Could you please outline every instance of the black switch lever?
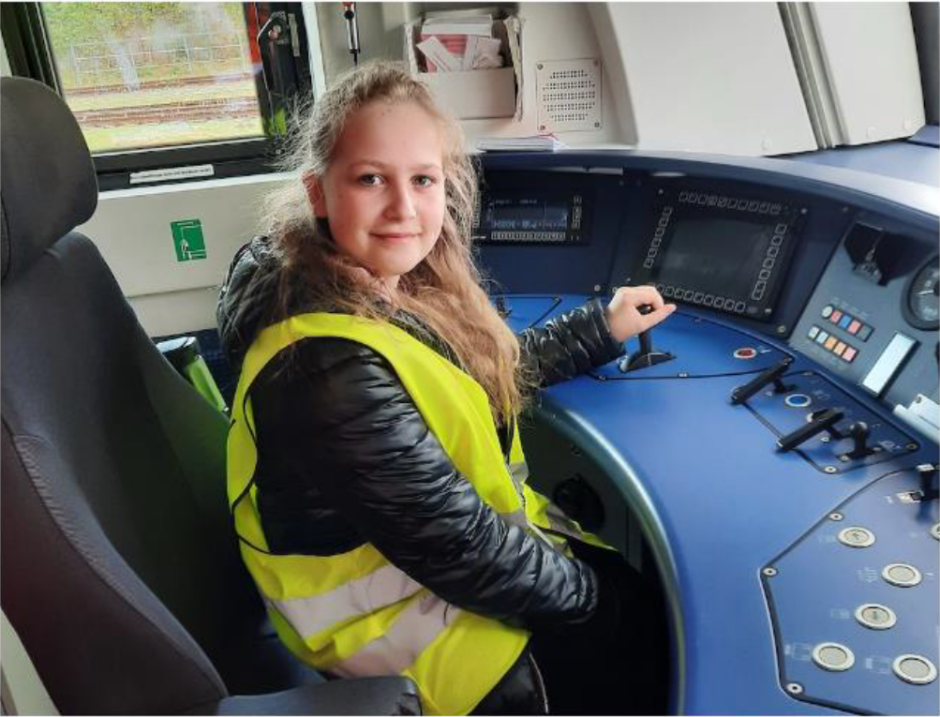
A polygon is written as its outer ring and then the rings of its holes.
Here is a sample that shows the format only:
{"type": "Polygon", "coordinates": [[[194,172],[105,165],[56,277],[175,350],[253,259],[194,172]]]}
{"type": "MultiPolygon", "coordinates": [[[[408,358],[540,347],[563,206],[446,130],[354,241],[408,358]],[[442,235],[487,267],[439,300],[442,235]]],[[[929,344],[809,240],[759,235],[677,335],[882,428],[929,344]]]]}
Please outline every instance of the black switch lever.
{"type": "Polygon", "coordinates": [[[824,431],[828,431],[832,435],[839,437],[844,436],[834,428],[835,424],[844,417],[843,412],[832,408],[827,408],[809,414],[807,418],[809,422],[805,425],[778,439],[777,444],[778,451],[785,452],[792,450],[811,438],[824,431]]]}
{"type": "Polygon", "coordinates": [[[919,472],[921,492],[924,496],[923,500],[926,501],[937,499],[940,495],[940,484],[938,484],[938,466],[935,464],[927,463],[916,466],[916,470],[919,472]]]}
{"type": "Polygon", "coordinates": [[[761,391],[767,384],[774,383],[774,393],[785,393],[794,387],[783,384],[781,377],[787,370],[793,362],[793,357],[785,357],[775,365],[767,369],[749,382],[732,390],[730,401],[732,405],[739,405],[761,391]]]}
{"type": "MultiPolygon", "coordinates": [[[[620,371],[626,373],[672,360],[676,357],[668,352],[655,350],[652,345],[651,334],[651,328],[641,332],[638,335],[640,346],[638,351],[629,355],[620,361],[619,367],[620,371]]],[[[637,310],[644,315],[648,314],[654,310],[651,305],[641,305],[637,310]]]]}
{"type": "Polygon", "coordinates": [[[861,459],[876,452],[876,449],[867,445],[867,441],[870,435],[870,430],[867,424],[862,421],[857,421],[849,426],[843,437],[848,437],[853,439],[854,443],[853,449],[844,455],[846,459],[861,459]]]}

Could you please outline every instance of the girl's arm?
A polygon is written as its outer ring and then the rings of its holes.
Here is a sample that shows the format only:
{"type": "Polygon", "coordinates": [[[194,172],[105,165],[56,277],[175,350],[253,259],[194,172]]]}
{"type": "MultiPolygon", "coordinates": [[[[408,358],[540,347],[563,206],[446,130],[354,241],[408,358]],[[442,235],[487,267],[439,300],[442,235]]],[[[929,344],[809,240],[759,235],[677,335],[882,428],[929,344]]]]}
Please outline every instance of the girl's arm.
{"type": "Polygon", "coordinates": [[[528,328],[519,335],[523,363],[527,362],[535,371],[542,386],[548,386],[574,377],[624,355],[624,346],[612,336],[605,311],[599,299],[595,298],[586,304],[547,322],[543,328],[528,328]]]}

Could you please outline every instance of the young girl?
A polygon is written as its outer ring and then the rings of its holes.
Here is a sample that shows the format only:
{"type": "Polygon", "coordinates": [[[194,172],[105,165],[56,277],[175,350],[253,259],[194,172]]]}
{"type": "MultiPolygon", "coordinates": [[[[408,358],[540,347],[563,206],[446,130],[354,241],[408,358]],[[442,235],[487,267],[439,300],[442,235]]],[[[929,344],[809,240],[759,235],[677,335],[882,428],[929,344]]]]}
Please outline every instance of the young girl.
{"type": "MultiPolygon", "coordinates": [[[[337,676],[405,674],[416,682],[426,714],[544,713],[551,697],[554,711],[602,712],[607,691],[629,690],[622,659],[605,672],[598,647],[624,635],[620,618],[630,573],[618,555],[604,549],[592,568],[546,534],[552,529],[547,500],[527,486],[516,418],[533,388],[571,377],[620,356],[624,339],[665,319],[672,311],[652,287],[619,290],[605,310],[597,300],[517,338],[491,306],[472,261],[469,228],[478,185],[457,124],[437,110],[426,88],[397,65],[373,64],[348,73],[318,100],[291,156],[299,179],[272,199],[268,236],[254,240],[236,255],[220,296],[219,321],[223,342],[240,375],[229,442],[229,493],[244,558],[264,598],[279,636],[300,659],[337,676]]],[[[629,710],[629,700],[606,709],[629,710]]]]}

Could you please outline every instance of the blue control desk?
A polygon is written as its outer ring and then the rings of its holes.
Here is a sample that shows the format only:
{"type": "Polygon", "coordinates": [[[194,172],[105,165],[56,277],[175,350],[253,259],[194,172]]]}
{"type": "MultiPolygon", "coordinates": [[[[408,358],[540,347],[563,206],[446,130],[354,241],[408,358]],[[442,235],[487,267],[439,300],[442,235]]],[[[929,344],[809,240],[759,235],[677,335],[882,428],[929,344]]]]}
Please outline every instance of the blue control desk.
{"type": "MultiPolygon", "coordinates": [[[[785,344],[685,306],[652,332],[654,348],[674,353],[674,360],[624,375],[615,363],[544,391],[533,416],[548,442],[594,466],[580,475],[600,498],[607,515],[597,532],[621,549],[629,549],[625,525],[638,525],[664,585],[673,632],[674,668],[671,709],[678,714],[938,714],[938,576],[940,565],[936,479],[923,465],[938,462],[937,445],[894,420],[884,407],[785,344]],[[806,425],[810,412],[837,408],[842,420],[789,451],[778,450],[777,439],[806,425]],[[738,406],[729,401],[732,391],[788,356],[792,359],[776,390],[772,383],[738,406]],[[860,453],[849,429],[861,421],[869,428],[860,453]]],[[[501,300],[509,323],[517,332],[585,302],[588,296],[509,296],[501,300]]],[[[549,496],[565,473],[532,480],[549,496]]]]}

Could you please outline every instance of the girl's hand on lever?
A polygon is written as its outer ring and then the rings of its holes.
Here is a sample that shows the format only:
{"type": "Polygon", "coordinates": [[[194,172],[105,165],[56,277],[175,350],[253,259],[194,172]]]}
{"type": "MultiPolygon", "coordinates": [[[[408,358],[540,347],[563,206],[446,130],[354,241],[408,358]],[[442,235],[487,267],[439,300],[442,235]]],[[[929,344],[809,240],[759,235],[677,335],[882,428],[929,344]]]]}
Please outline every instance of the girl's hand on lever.
{"type": "Polygon", "coordinates": [[[622,342],[639,333],[647,330],[664,320],[676,310],[676,304],[665,304],[663,298],[653,286],[639,286],[618,288],[606,309],[606,317],[613,337],[617,342],[622,342]],[[644,306],[652,307],[647,314],[640,310],[644,306]]]}

